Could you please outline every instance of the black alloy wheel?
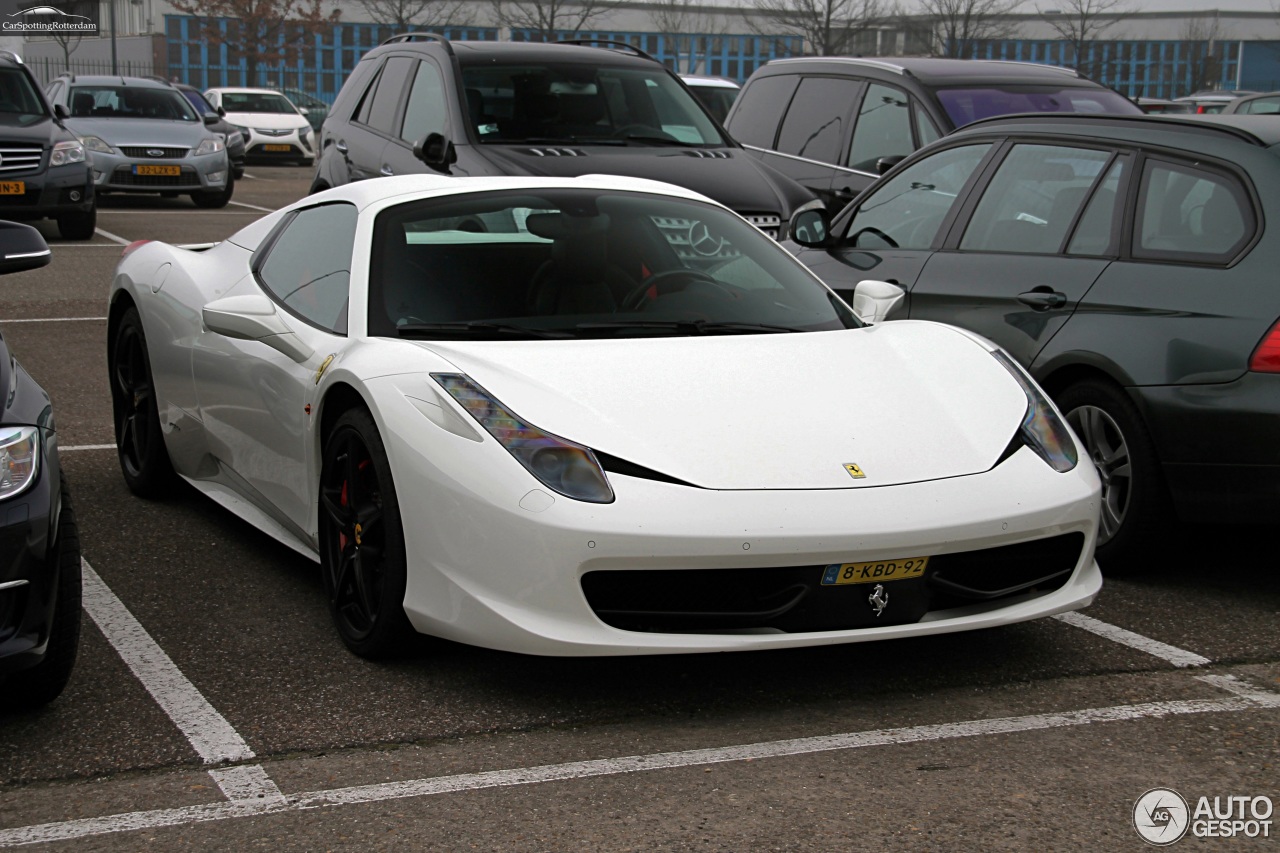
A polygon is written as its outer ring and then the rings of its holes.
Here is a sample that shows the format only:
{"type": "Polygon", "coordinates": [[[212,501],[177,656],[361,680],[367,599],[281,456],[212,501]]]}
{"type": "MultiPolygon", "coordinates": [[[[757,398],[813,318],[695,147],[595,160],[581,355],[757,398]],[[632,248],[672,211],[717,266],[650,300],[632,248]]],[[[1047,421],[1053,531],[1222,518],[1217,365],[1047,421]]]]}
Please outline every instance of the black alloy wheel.
{"type": "Polygon", "coordinates": [[[342,414],[325,441],[320,486],[319,531],[322,571],[332,617],[343,641],[352,652],[366,658],[383,658],[403,650],[413,632],[403,609],[407,572],[407,559],[398,504],[385,449],[371,416],[365,410],[355,409],[342,414]]]}
{"type": "Polygon", "coordinates": [[[162,435],[147,347],[139,312],[131,306],[122,317],[111,346],[109,363],[116,444],[123,475],[129,489],[140,497],[157,498],[167,496],[173,485],[175,476],[162,435]]]}
{"type": "Polygon", "coordinates": [[[1151,438],[1136,407],[1120,387],[1101,380],[1087,380],[1071,386],[1058,396],[1058,404],[1084,447],[1086,455],[1098,472],[1102,485],[1097,560],[1103,571],[1112,575],[1139,571],[1154,562],[1159,550],[1159,540],[1173,510],[1151,438]]]}

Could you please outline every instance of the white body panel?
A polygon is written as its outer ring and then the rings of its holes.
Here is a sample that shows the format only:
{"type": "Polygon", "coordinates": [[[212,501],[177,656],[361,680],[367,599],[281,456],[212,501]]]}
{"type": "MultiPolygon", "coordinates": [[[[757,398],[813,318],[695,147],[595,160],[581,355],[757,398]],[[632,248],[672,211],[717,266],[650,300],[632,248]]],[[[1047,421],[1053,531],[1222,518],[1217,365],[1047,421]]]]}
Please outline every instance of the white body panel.
{"type": "Polygon", "coordinates": [[[592,186],[700,197],[653,182],[600,177],[571,180],[419,178],[361,182],[299,201],[294,208],[341,198],[361,208],[352,262],[349,336],[324,333],[281,311],[279,316],[314,352],[300,363],[257,341],[232,340],[202,328],[201,308],[222,297],[261,293],[248,267],[252,253],[286,211],[271,214],[220,245],[199,254],[154,242],[131,253],[117,269],[112,298],[128,295],[143,316],[166,444],[176,469],[220,504],[305,553],[316,554],[320,426],[332,388],[356,391],[370,410],[385,443],[404,524],[409,565],[405,609],[417,630],[475,644],[525,653],[577,655],[739,650],[861,641],[995,626],[1090,604],[1102,582],[1093,558],[1099,495],[1098,477],[1086,460],[1062,475],[1024,446],[999,462],[1026,411],[1026,396],[979,338],[939,324],[900,321],[863,329],[795,334],[571,341],[420,342],[366,337],[363,323],[373,214],[408,197],[514,186],[592,186]],[[612,628],[591,611],[581,577],[594,570],[664,571],[812,566],[993,548],[1076,531],[1085,543],[1068,581],[1053,592],[935,612],[912,624],[821,632],[649,633],[612,628]],[[556,434],[693,485],[685,486],[609,473],[616,500],[598,505],[551,494],[429,377],[432,372],[465,372],[522,418],[556,434]],[[843,463],[860,465],[867,478],[852,480],[843,463]]]}

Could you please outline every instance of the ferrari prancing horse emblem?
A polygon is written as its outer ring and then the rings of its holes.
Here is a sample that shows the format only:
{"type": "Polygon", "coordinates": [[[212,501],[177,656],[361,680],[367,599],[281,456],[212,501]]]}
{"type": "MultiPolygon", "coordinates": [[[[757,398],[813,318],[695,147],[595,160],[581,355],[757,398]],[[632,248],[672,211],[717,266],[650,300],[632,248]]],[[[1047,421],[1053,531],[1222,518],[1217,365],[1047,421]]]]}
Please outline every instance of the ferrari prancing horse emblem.
{"type": "Polygon", "coordinates": [[[877,618],[881,615],[888,603],[888,595],[882,584],[876,584],[872,593],[868,596],[868,600],[875,611],[877,618]]]}
{"type": "Polygon", "coordinates": [[[852,478],[857,479],[865,478],[865,474],[857,463],[845,463],[844,466],[845,470],[849,473],[852,478]]]}

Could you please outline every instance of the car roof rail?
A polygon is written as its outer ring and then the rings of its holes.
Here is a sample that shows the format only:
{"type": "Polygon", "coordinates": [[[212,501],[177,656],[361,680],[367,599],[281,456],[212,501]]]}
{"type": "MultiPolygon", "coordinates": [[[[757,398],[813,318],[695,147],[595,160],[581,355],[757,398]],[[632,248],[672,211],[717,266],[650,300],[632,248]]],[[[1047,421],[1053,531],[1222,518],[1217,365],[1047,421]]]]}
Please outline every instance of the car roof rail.
{"type": "Polygon", "coordinates": [[[454,53],[450,40],[444,36],[435,33],[414,31],[392,36],[382,42],[382,46],[398,43],[410,43],[418,41],[435,41],[441,43],[451,57],[454,53]]]}
{"type": "Polygon", "coordinates": [[[981,62],[996,64],[1003,64],[1023,66],[1027,66],[1054,71],[1074,77],[1079,78],[1084,78],[1084,75],[1075,66],[1064,66],[1018,60],[1005,60],[985,59],[981,62]]]}
{"type": "Polygon", "coordinates": [[[789,57],[770,60],[766,65],[775,65],[787,63],[813,62],[813,61],[845,63],[875,68],[906,76],[915,76],[909,68],[889,61],[856,57],[834,56],[810,56],[789,57]]]}
{"type": "Polygon", "coordinates": [[[0,57],[14,62],[19,65],[23,65],[25,64],[21,56],[19,56],[16,52],[8,50],[0,50],[0,57]]]}
{"type": "Polygon", "coordinates": [[[657,62],[656,58],[643,50],[629,43],[612,40],[587,38],[567,39],[556,42],[558,44],[588,46],[598,46],[612,48],[619,48],[633,52],[637,56],[657,62]]]}

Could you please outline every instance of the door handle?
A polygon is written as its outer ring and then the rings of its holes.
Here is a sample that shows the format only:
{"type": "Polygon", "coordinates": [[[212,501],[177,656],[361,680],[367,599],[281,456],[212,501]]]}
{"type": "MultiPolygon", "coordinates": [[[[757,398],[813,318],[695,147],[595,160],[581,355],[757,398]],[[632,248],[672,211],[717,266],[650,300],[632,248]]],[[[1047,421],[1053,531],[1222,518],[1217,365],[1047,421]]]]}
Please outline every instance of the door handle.
{"type": "Polygon", "coordinates": [[[1019,302],[1036,310],[1047,310],[1064,306],[1068,300],[1065,294],[1046,287],[1041,287],[1019,294],[1016,298],[1019,302]]]}
{"type": "Polygon", "coordinates": [[[394,172],[389,165],[384,164],[379,171],[382,176],[393,176],[394,172]]]}
{"type": "Polygon", "coordinates": [[[347,144],[343,141],[339,140],[339,141],[335,143],[335,147],[338,152],[343,154],[347,154],[349,150],[347,144]]]}

